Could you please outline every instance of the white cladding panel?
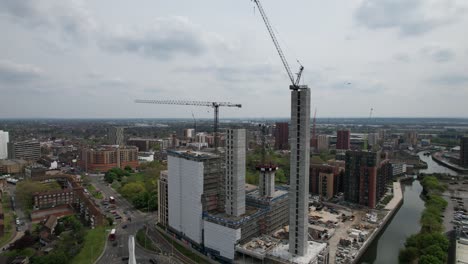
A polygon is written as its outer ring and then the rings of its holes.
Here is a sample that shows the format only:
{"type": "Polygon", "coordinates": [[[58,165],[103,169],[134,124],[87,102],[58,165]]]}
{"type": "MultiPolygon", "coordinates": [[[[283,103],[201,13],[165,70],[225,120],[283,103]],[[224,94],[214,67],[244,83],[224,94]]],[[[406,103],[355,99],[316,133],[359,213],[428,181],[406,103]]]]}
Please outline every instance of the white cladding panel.
{"type": "Polygon", "coordinates": [[[168,158],[168,197],[169,225],[194,241],[198,243],[202,243],[202,233],[203,225],[201,196],[203,192],[203,174],[204,168],[203,163],[169,155],[168,158]]]}
{"type": "Polygon", "coordinates": [[[207,221],[204,221],[205,246],[211,249],[219,251],[221,256],[233,260],[235,255],[235,246],[237,242],[241,237],[241,229],[233,229],[207,221]]]}

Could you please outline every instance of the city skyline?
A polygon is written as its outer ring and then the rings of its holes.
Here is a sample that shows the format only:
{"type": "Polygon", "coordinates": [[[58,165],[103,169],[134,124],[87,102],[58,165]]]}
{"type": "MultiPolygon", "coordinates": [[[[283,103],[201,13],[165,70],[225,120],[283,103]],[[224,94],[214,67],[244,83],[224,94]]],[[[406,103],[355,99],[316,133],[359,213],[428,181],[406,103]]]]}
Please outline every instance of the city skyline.
{"type": "MultiPolygon", "coordinates": [[[[216,1],[190,2],[141,1],[138,6],[124,1],[52,1],[3,1],[0,5],[0,27],[8,37],[0,45],[0,90],[3,99],[0,108],[0,118],[130,118],[134,117],[151,118],[190,118],[192,111],[197,118],[209,118],[213,112],[208,109],[191,107],[135,105],[133,99],[182,99],[212,101],[227,101],[244,104],[242,109],[223,109],[220,117],[287,117],[290,105],[288,99],[288,80],[262,22],[258,11],[250,1],[230,3],[216,1]]],[[[375,110],[374,115],[381,117],[463,117],[468,109],[464,101],[468,94],[468,74],[462,70],[467,68],[468,40],[462,33],[468,24],[467,11],[468,3],[462,1],[422,0],[400,1],[363,1],[313,3],[302,1],[287,2],[271,1],[266,7],[293,71],[297,71],[296,57],[305,67],[303,81],[311,87],[311,106],[318,109],[318,117],[367,117],[372,106],[375,110]],[[295,16],[286,16],[283,11],[294,9],[295,16]]]]}

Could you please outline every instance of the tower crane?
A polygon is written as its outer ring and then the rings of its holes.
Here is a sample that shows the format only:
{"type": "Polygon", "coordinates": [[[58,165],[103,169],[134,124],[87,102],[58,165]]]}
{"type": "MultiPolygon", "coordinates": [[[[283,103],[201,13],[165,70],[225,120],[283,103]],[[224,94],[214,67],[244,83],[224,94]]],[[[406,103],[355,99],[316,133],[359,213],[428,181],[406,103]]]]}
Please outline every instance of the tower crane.
{"type": "Polygon", "coordinates": [[[298,62],[300,66],[296,79],[295,79],[284,54],[276,37],[273,30],[268,18],[264,10],[260,1],[258,0],[252,0],[257,6],[266,26],[272,40],[281,59],[284,67],[292,84],[290,87],[291,90],[297,90],[301,87],[300,86],[299,84],[304,67],[301,65],[299,61],[298,62]]]}
{"type": "Polygon", "coordinates": [[[144,100],[136,99],[135,103],[157,104],[176,105],[184,105],[199,106],[212,107],[214,110],[214,132],[215,146],[215,150],[217,150],[219,143],[218,133],[219,117],[219,107],[235,107],[240,108],[243,106],[240,104],[235,104],[228,102],[219,102],[197,101],[174,100],[144,100]]]}

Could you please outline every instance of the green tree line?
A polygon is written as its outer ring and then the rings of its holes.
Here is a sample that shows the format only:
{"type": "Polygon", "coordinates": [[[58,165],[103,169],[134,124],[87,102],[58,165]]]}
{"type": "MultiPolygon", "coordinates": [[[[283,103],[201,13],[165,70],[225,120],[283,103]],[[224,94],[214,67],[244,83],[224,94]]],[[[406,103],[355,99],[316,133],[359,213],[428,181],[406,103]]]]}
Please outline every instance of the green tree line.
{"type": "Polygon", "coordinates": [[[447,253],[449,245],[449,240],[443,233],[444,229],[442,215],[448,203],[442,198],[441,194],[447,188],[434,176],[425,176],[421,181],[423,188],[423,194],[426,198],[425,205],[425,209],[420,217],[421,228],[420,232],[407,238],[404,249],[400,250],[399,257],[400,263],[438,264],[442,264],[447,262],[447,253]]]}

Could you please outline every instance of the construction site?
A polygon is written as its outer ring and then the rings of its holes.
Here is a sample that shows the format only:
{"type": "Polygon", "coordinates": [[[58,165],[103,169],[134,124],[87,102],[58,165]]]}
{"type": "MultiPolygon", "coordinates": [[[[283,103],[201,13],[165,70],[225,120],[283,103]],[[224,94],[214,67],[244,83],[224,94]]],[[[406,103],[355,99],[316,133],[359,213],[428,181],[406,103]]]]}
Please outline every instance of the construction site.
{"type": "Polygon", "coordinates": [[[214,111],[213,135],[215,144],[213,149],[198,150],[182,149],[168,151],[168,222],[166,228],[171,234],[210,258],[223,263],[289,263],[308,264],[353,263],[357,261],[372,239],[384,225],[388,216],[392,214],[392,210],[376,211],[364,209],[350,209],[344,206],[329,204],[325,206],[309,196],[310,146],[316,141],[315,124],[312,140],[310,133],[310,89],[305,85],[300,85],[301,77],[304,67],[300,65],[298,73],[294,76],[278,42],[260,1],[254,0],[291,82],[291,116],[289,129],[290,161],[289,185],[285,186],[275,186],[275,174],[279,167],[270,161],[267,152],[266,136],[268,129],[267,124],[261,124],[262,144],[261,160],[257,166],[259,176],[258,189],[245,184],[246,164],[246,134],[244,129],[226,129],[224,149],[219,146],[219,107],[241,107],[241,105],[227,102],[209,102],[166,100],[136,100],[140,103],[186,105],[212,107],[214,111]]]}

